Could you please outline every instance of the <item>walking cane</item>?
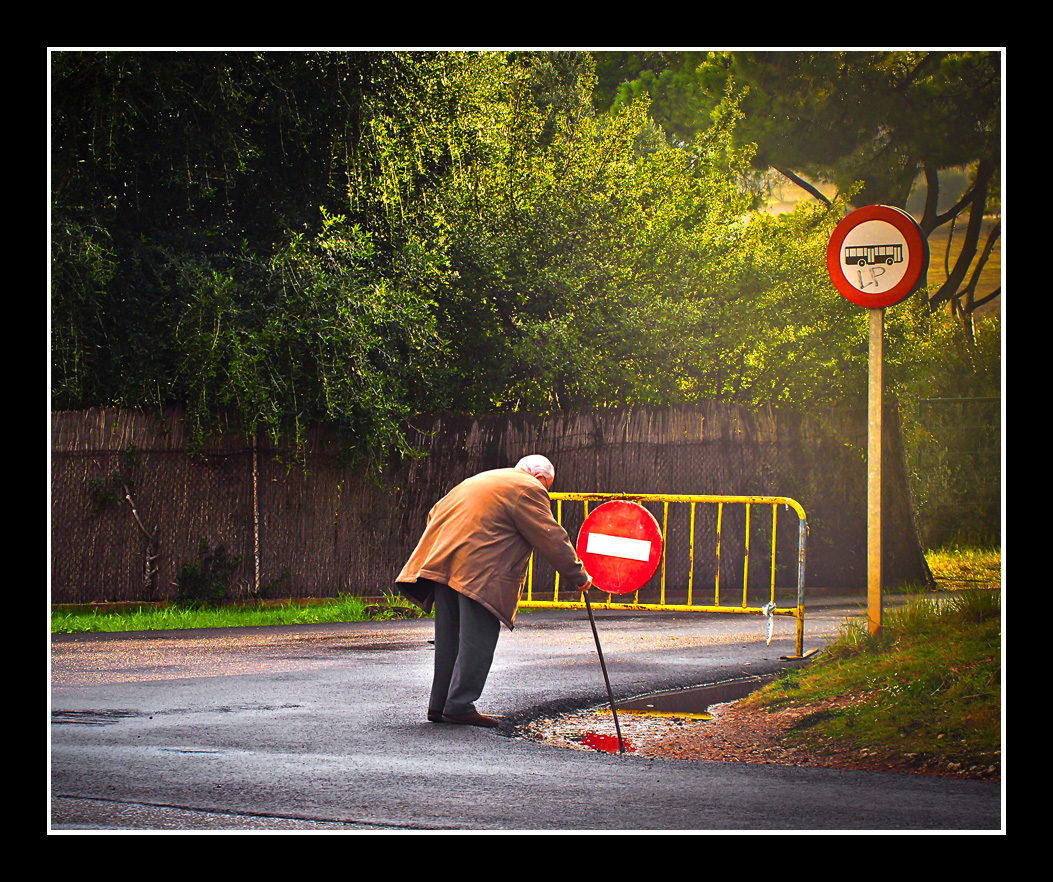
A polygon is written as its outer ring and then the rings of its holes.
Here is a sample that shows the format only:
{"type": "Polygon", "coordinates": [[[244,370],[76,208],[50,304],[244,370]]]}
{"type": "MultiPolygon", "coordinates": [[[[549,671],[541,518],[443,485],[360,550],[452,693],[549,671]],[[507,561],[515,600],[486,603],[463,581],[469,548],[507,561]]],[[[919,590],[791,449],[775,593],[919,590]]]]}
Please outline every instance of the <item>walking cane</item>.
{"type": "Polygon", "coordinates": [[[619,744],[621,754],[625,753],[624,744],[621,733],[610,683],[605,664],[592,609],[588,596],[588,590],[582,592],[592,629],[609,699],[619,744]]]}

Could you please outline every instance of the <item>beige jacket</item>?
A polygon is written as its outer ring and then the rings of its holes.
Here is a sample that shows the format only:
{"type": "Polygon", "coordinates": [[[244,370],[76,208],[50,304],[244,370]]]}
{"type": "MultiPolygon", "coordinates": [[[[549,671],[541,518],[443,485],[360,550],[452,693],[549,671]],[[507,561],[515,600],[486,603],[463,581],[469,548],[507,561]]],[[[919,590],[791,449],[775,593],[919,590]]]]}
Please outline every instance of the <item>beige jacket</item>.
{"type": "Polygon", "coordinates": [[[590,580],[566,532],[553,517],[548,492],[538,479],[523,471],[509,468],[484,472],[463,481],[432,507],[423,536],[396,580],[399,591],[429,612],[433,601],[432,589],[425,584],[416,584],[418,578],[443,583],[484,605],[511,631],[526,577],[527,563],[534,548],[575,588],[585,585],[590,580]]]}

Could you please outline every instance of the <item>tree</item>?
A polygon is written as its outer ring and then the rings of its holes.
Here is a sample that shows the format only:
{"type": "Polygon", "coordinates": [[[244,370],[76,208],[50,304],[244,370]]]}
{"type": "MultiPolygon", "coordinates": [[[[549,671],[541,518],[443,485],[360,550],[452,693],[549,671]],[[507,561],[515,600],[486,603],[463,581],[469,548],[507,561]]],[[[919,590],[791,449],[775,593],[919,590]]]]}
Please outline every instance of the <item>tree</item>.
{"type": "Polygon", "coordinates": [[[562,157],[560,137],[574,144],[573,162],[554,175],[564,188],[541,189],[538,197],[561,207],[554,233],[533,231],[527,240],[554,246],[545,256],[567,288],[549,292],[551,314],[520,321],[533,330],[523,351],[550,370],[538,389],[559,388],[553,377],[572,366],[579,379],[578,399],[593,403],[669,403],[713,398],[749,404],[776,403],[819,406],[856,402],[866,383],[866,335],[851,307],[833,291],[825,272],[825,244],[844,207],[803,207],[794,215],[778,218],[752,212],[753,194],[745,184],[751,153],[749,147],[734,147],[742,117],[738,99],[730,96],[713,110],[712,124],[689,143],[668,144],[653,135],[646,96],[608,115],[582,116],[553,141],[549,157],[562,157]],[[559,235],[559,230],[574,230],[574,239],[559,235]]]}
{"type": "MultiPolygon", "coordinates": [[[[696,132],[709,126],[708,111],[731,90],[742,95],[743,120],[735,135],[739,143],[756,143],[755,168],[774,170],[811,192],[820,202],[831,202],[811,181],[831,181],[857,204],[886,204],[904,207],[920,177],[925,183],[925,202],[918,222],[926,234],[966,216],[966,231],[960,252],[945,282],[928,295],[932,311],[946,304],[964,318],[1001,293],[977,290],[977,280],[999,236],[1000,224],[993,224],[981,245],[983,217],[999,208],[1001,56],[999,52],[769,52],[649,53],[641,57],[639,76],[621,86],[615,106],[628,95],[648,91],[656,96],[655,117],[670,131],[685,135],[685,121],[694,115],[696,132]],[[945,211],[940,209],[941,176],[953,176],[962,166],[972,170],[968,186],[945,211]]],[[[613,75],[632,64],[615,52],[606,54],[606,68],[613,75]]]]}
{"type": "Polygon", "coordinates": [[[817,257],[844,205],[809,207],[787,218],[757,217],[748,180],[753,146],[740,143],[743,96],[731,91],[711,107],[702,130],[670,137],[655,123],[646,94],[607,113],[594,107],[595,67],[588,53],[487,52],[235,53],[57,53],[53,60],[52,328],[54,408],[181,405],[199,437],[230,413],[248,434],[260,430],[298,442],[315,420],[340,428],[349,448],[375,463],[406,448],[405,424],[417,413],[445,409],[473,412],[720,399],[743,402],[833,403],[849,397],[866,352],[854,343],[817,257]]]}
{"type": "Polygon", "coordinates": [[[534,58],[512,68],[506,99],[486,104],[490,113],[479,127],[488,134],[454,180],[447,216],[458,221],[451,231],[452,283],[443,300],[447,323],[465,328],[459,342],[450,341],[464,386],[463,408],[545,409],[648,401],[667,403],[715,392],[721,397],[734,392],[697,381],[700,363],[721,357],[713,328],[726,326],[719,314],[736,297],[749,255],[743,248],[749,202],[736,183],[749,158],[732,150],[730,140],[736,116],[733,106],[724,109],[720,123],[688,149],[674,149],[654,139],[644,100],[609,115],[593,113],[588,100],[593,79],[588,58],[534,58]],[[539,82],[570,84],[558,101],[538,103],[539,82]]]}
{"type": "Polygon", "coordinates": [[[462,81],[454,68],[470,59],[447,53],[62,52],[52,56],[52,293],[53,407],[184,405],[198,433],[207,431],[225,408],[233,411],[249,434],[259,428],[296,438],[316,418],[345,427],[359,451],[401,447],[399,421],[426,401],[437,338],[427,293],[443,271],[444,251],[435,245],[437,224],[428,195],[444,177],[450,160],[449,133],[459,98],[447,84],[462,81]]]}

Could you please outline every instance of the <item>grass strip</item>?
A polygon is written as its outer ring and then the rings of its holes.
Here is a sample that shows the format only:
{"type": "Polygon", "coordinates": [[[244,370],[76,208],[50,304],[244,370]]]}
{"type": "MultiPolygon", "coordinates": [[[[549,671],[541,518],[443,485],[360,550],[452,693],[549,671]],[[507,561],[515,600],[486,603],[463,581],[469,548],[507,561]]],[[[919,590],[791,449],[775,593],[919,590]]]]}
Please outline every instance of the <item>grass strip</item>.
{"type": "Polygon", "coordinates": [[[85,610],[51,609],[51,633],[111,632],[290,625],[336,622],[372,621],[414,616],[420,613],[390,597],[380,601],[351,595],[342,595],[332,601],[320,602],[214,606],[142,605],[126,609],[105,608],[85,610]]]}

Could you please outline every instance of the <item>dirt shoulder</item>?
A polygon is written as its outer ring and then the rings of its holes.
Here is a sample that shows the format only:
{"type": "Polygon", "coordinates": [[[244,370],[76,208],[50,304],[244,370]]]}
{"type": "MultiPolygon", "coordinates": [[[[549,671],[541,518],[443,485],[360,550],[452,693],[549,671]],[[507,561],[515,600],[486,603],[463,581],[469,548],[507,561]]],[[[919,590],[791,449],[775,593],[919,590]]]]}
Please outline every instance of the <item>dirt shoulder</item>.
{"type": "MultiPolygon", "coordinates": [[[[796,706],[769,711],[737,702],[710,706],[711,719],[642,715],[619,712],[618,719],[626,749],[641,756],[700,761],[764,763],[809,767],[876,770],[1000,781],[999,766],[967,767],[919,755],[862,750],[849,744],[822,741],[818,736],[793,737],[803,723],[854,699],[842,698],[819,705],[796,706]]],[[[526,738],[563,748],[617,750],[617,736],[610,711],[583,713],[536,721],[521,734],[526,738]]]]}

